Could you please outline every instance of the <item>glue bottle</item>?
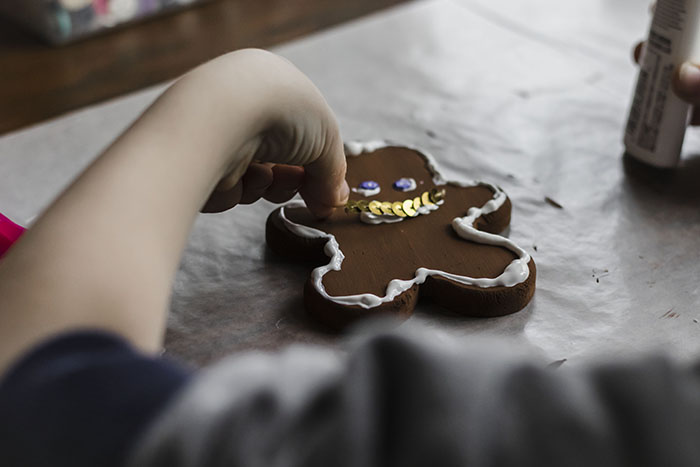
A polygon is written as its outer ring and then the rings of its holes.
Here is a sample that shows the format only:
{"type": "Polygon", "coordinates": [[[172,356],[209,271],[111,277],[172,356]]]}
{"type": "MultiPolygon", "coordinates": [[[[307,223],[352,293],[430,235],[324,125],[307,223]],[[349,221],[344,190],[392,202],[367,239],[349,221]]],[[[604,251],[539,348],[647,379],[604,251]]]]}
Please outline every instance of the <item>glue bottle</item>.
{"type": "Polygon", "coordinates": [[[636,88],[629,113],[624,139],[624,143],[628,154],[650,165],[666,168],[675,167],[679,161],[685,133],[691,113],[691,106],[680,99],[673,91],[672,84],[678,68],[682,63],[689,60],[700,64],[700,36],[698,31],[700,24],[700,0],[658,0],[651,23],[645,51],[641,60],[636,88]]]}

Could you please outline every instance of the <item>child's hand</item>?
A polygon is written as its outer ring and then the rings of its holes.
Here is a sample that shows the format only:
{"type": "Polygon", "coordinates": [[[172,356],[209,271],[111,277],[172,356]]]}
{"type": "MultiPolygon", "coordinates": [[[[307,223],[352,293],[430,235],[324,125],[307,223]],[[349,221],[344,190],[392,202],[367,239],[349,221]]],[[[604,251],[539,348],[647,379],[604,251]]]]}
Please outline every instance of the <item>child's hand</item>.
{"type": "Polygon", "coordinates": [[[230,189],[226,188],[227,178],[223,179],[214,191],[203,208],[202,212],[220,212],[238,204],[251,204],[262,198],[275,203],[283,203],[292,198],[299,190],[302,184],[304,176],[304,167],[280,164],[252,162],[248,167],[242,178],[230,189]]]}
{"type": "MultiPolygon", "coordinates": [[[[283,203],[291,199],[302,189],[306,170],[302,167],[293,165],[253,162],[248,167],[245,173],[237,182],[229,177],[224,177],[212,194],[203,208],[201,212],[220,212],[231,208],[238,204],[251,204],[262,198],[275,203],[283,203]]],[[[320,217],[325,217],[331,213],[330,206],[339,207],[345,204],[349,190],[345,181],[341,179],[341,185],[336,191],[336,201],[332,206],[321,201],[329,198],[325,195],[315,198],[313,194],[306,193],[305,200],[308,205],[315,208],[315,214],[320,217]]]]}
{"type": "MultiPolygon", "coordinates": [[[[196,94],[198,100],[213,99],[203,116],[212,125],[229,126],[248,130],[240,139],[245,143],[230,150],[228,166],[202,209],[205,212],[218,212],[240,204],[248,204],[262,198],[275,202],[285,202],[299,191],[312,212],[319,217],[328,217],[335,207],[344,206],[349,190],[345,181],[345,157],[335,117],[318,90],[297,68],[283,58],[258,50],[244,50],[223,56],[191,72],[172,88],[174,92],[186,96],[196,94]],[[228,97],[237,94],[243,82],[254,105],[228,97]]],[[[234,141],[234,131],[221,130],[211,137],[234,141]]]]}

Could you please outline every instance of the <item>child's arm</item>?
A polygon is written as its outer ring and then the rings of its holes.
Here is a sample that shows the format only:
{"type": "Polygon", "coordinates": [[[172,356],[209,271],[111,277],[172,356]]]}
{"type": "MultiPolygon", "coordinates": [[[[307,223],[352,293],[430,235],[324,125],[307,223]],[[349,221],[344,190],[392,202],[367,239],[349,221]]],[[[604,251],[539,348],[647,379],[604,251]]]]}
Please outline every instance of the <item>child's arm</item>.
{"type": "Polygon", "coordinates": [[[297,185],[312,211],[323,217],[346,201],[345,161],[336,122],[320,93],[305,76],[285,60],[265,52],[246,50],[225,55],[187,74],[169,89],[115,142],[52,205],[0,262],[0,374],[24,351],[50,335],[72,328],[97,328],[119,333],[141,348],[152,352],[160,347],[172,281],[193,220],[200,209],[220,210],[264,196],[274,199],[289,197],[297,185]],[[257,164],[252,161],[296,165],[305,169],[257,164]],[[250,165],[243,184],[238,183],[250,165]]]}

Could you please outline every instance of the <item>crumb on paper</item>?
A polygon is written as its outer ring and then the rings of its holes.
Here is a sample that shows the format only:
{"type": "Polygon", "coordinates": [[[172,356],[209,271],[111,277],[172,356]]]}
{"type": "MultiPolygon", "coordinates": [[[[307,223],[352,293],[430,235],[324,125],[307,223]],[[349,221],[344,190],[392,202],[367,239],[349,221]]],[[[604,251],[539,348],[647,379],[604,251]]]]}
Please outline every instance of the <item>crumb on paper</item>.
{"type": "Polygon", "coordinates": [[[554,207],[558,209],[564,209],[562,205],[548,196],[545,196],[544,199],[545,202],[554,207]]]}
{"type": "Polygon", "coordinates": [[[554,361],[547,365],[548,368],[556,369],[562,366],[567,360],[568,359],[564,358],[559,360],[554,361]]]}
{"type": "Polygon", "coordinates": [[[538,250],[538,249],[537,245],[533,245],[533,249],[536,253],[538,250]]]}
{"type": "Polygon", "coordinates": [[[609,275],[609,269],[605,268],[606,269],[594,269],[596,268],[592,269],[592,278],[596,278],[596,283],[599,283],[601,278],[603,278],[609,275]]]}
{"type": "Polygon", "coordinates": [[[426,133],[427,136],[431,138],[436,138],[437,136],[435,132],[431,130],[427,130],[426,133]]]}
{"type": "Polygon", "coordinates": [[[675,308],[671,308],[662,315],[661,315],[659,319],[671,319],[680,317],[680,314],[677,313],[673,311],[674,309],[675,308]]]}

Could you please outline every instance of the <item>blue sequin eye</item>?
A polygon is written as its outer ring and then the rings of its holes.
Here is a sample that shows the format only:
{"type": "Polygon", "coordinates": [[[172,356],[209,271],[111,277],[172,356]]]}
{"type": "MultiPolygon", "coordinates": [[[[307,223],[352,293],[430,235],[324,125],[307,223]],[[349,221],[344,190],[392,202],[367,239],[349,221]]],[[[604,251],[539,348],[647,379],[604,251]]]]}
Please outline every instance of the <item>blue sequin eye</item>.
{"type": "Polygon", "coordinates": [[[400,178],[393,183],[393,187],[395,190],[403,192],[415,190],[417,186],[415,179],[411,178],[400,178]]]}
{"type": "Polygon", "coordinates": [[[366,197],[376,196],[381,190],[379,185],[376,181],[368,180],[369,181],[364,181],[359,184],[358,187],[352,188],[352,191],[366,197]]]}

